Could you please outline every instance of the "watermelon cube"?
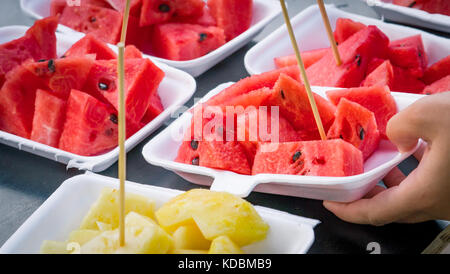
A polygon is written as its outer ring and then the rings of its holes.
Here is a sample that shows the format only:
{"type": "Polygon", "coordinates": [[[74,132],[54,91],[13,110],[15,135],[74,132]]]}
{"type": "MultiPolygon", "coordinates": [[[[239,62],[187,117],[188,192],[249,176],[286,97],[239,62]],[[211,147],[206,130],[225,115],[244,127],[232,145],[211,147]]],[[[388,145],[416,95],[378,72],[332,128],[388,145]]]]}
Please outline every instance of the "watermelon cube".
{"type": "Polygon", "coordinates": [[[201,16],[203,13],[205,5],[206,6],[204,1],[202,0],[174,0],[175,4],[176,14],[177,16],[186,17],[191,17],[189,16],[196,17],[201,16]]]}
{"type": "Polygon", "coordinates": [[[60,23],[65,25],[77,31],[85,33],[90,33],[102,41],[108,43],[115,44],[119,41],[122,24],[122,14],[114,10],[97,6],[87,4],[87,5],[69,7],[69,6],[66,7],[60,17],[60,23]]]}
{"type": "Polygon", "coordinates": [[[338,46],[342,61],[342,65],[337,66],[332,52],[327,53],[324,57],[307,69],[307,73],[310,83],[314,85],[336,87],[356,87],[360,85],[365,76],[368,64],[372,58],[383,58],[387,53],[387,49],[389,41],[386,35],[374,26],[370,26],[358,32],[338,46]]]}
{"type": "Polygon", "coordinates": [[[424,88],[423,92],[421,93],[429,95],[432,94],[433,94],[450,91],[450,75],[446,75],[448,76],[444,77],[428,86],[424,88]]]}
{"type": "Polygon", "coordinates": [[[316,176],[339,177],[356,175],[363,173],[363,159],[361,151],[356,148],[352,145],[340,139],[335,140],[317,141],[291,142],[276,144],[261,144],[257,150],[252,171],[253,175],[264,173],[267,174],[282,174],[293,175],[316,176]]]}
{"type": "Polygon", "coordinates": [[[71,56],[75,56],[82,57],[88,54],[95,54],[97,60],[105,60],[116,59],[117,57],[116,53],[104,42],[98,39],[92,34],[87,34],[87,35],[75,43],[64,55],[65,57],[71,56]]]}
{"type": "Polygon", "coordinates": [[[424,75],[421,80],[426,84],[430,85],[431,84],[440,79],[448,75],[450,75],[450,55],[448,55],[448,56],[440,60],[432,65],[426,69],[424,75]]]}
{"type": "MultiPolygon", "coordinates": [[[[148,59],[125,59],[125,99],[127,119],[135,123],[140,122],[149,106],[151,99],[157,91],[158,87],[164,76],[164,72],[155,65],[148,59]]],[[[95,62],[89,74],[88,79],[82,90],[90,94],[104,103],[109,103],[118,110],[117,64],[117,60],[101,60],[95,62]]]]}
{"type": "Polygon", "coordinates": [[[367,26],[359,22],[356,22],[350,19],[346,18],[338,18],[336,22],[336,27],[334,33],[334,37],[337,43],[340,44],[342,43],[350,37],[361,30],[367,27],[367,26]]]}
{"type": "Polygon", "coordinates": [[[272,94],[272,90],[270,88],[264,87],[263,88],[248,92],[249,93],[242,94],[235,97],[229,98],[229,100],[222,104],[218,104],[216,105],[223,106],[240,106],[244,108],[244,109],[250,106],[258,107],[261,106],[266,106],[268,102],[269,97],[270,98],[272,94]]]}
{"type": "Polygon", "coordinates": [[[171,21],[173,22],[180,23],[184,23],[200,25],[205,26],[217,26],[217,23],[215,19],[212,15],[211,12],[207,6],[204,6],[202,15],[200,16],[180,16],[179,14],[175,14],[171,21]]]}
{"type": "Polygon", "coordinates": [[[175,5],[175,1],[171,0],[142,0],[142,7],[140,17],[140,27],[147,26],[167,22],[171,19],[176,9],[175,5]]]}
{"type": "Polygon", "coordinates": [[[59,98],[48,91],[37,89],[36,94],[32,131],[30,138],[32,140],[53,147],[58,147],[60,136],[61,136],[65,120],[66,110],[66,101],[59,98]]]}
{"type": "MultiPolygon", "coordinates": [[[[318,61],[326,55],[330,49],[331,48],[325,48],[323,49],[319,49],[301,52],[301,57],[305,67],[305,69],[309,67],[318,61]]],[[[274,61],[277,68],[287,67],[288,66],[297,65],[297,59],[295,54],[291,55],[274,58],[274,61]]]]}
{"type": "Polygon", "coordinates": [[[253,0],[208,0],[207,4],[213,16],[216,20],[218,27],[224,29],[225,35],[227,41],[231,40],[245,31],[251,26],[253,15],[253,0]]]}
{"type": "Polygon", "coordinates": [[[414,76],[410,74],[410,70],[408,70],[395,66],[393,66],[394,78],[392,89],[394,91],[400,92],[417,93],[421,93],[425,87],[425,84],[419,80],[414,76]]]}
{"type": "Polygon", "coordinates": [[[362,85],[363,86],[367,87],[376,85],[387,86],[392,89],[394,82],[394,71],[392,66],[389,60],[386,60],[379,66],[369,74],[363,82],[362,85]]]}
{"type": "Polygon", "coordinates": [[[364,160],[368,158],[377,148],[380,141],[380,134],[377,127],[376,119],[372,111],[370,111],[359,104],[350,101],[344,98],[343,97],[337,107],[335,120],[327,134],[328,139],[336,139],[340,138],[352,144],[362,152],[364,160]]]}
{"type": "Polygon", "coordinates": [[[127,59],[139,59],[143,57],[141,51],[133,45],[128,45],[125,47],[124,54],[124,58],[127,59]]]}
{"type": "Polygon", "coordinates": [[[397,113],[397,105],[393,97],[390,92],[389,88],[382,86],[374,86],[370,87],[365,87],[346,89],[327,91],[327,96],[334,105],[338,105],[342,98],[346,98],[350,101],[357,103],[374,113],[377,123],[377,128],[382,136],[386,137],[386,126],[391,117],[397,113]]]}
{"type": "Polygon", "coordinates": [[[118,142],[118,136],[117,115],[114,109],[103,103],[86,93],[76,90],[71,90],[67,105],[66,121],[63,130],[59,143],[59,148],[72,153],[84,156],[91,156],[103,153],[117,146],[118,142]]]}
{"type": "Polygon", "coordinates": [[[450,3],[446,0],[431,0],[425,1],[427,0],[421,0],[419,5],[413,7],[415,8],[419,8],[430,13],[438,13],[450,16],[450,3]]]}
{"type": "Polygon", "coordinates": [[[417,78],[422,77],[427,67],[428,63],[428,59],[426,54],[424,48],[421,35],[417,35],[394,41],[390,43],[388,51],[388,57],[393,65],[400,67],[404,69],[408,70],[411,75],[417,78]]]}
{"type": "Polygon", "coordinates": [[[167,24],[156,25],[153,35],[153,49],[156,56],[168,59],[181,61],[194,59],[203,56],[225,44],[225,37],[222,29],[215,27],[208,27],[196,25],[177,23],[167,23],[167,24]]]}
{"type": "Polygon", "coordinates": [[[149,123],[164,111],[164,107],[158,94],[155,93],[150,100],[150,103],[148,108],[141,121],[144,125],[148,124],[149,123]]]}
{"type": "Polygon", "coordinates": [[[374,58],[369,62],[366,74],[368,75],[372,72],[387,60],[379,58],[374,58]]]}

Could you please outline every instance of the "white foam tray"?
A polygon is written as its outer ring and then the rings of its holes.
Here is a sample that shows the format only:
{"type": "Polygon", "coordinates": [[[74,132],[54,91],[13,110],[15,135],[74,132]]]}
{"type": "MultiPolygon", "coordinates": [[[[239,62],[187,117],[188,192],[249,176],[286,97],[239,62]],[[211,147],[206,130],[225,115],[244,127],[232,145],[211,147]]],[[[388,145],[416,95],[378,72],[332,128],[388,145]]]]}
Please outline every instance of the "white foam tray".
{"type": "MultiPolygon", "coordinates": [[[[127,152],[133,148],[157,129],[181,106],[191,98],[196,89],[196,83],[194,78],[185,72],[171,67],[167,65],[153,60],[155,64],[165,72],[165,77],[159,87],[158,91],[165,109],[161,114],[128,139],[125,144],[127,152]]],[[[5,132],[0,130],[0,142],[7,145],[56,161],[66,164],[68,168],[75,168],[97,172],[101,172],[109,167],[118,159],[119,149],[118,147],[104,154],[90,157],[77,155],[24,138],[5,132]]],[[[0,28],[0,43],[4,43],[23,36],[28,28],[23,26],[9,26],[0,28]]],[[[57,46],[58,56],[63,55],[78,39],[57,33],[57,46]]],[[[117,52],[115,45],[110,47],[117,52]]]]}
{"type": "MultiPolygon", "coordinates": [[[[226,43],[226,44],[202,57],[187,61],[174,61],[166,59],[154,57],[155,59],[187,72],[196,77],[202,74],[233,53],[248,43],[263,30],[263,28],[279,15],[281,13],[281,9],[278,0],[254,0],[253,19],[249,29],[234,39],[226,43]]],[[[40,19],[44,17],[49,16],[50,12],[49,8],[51,0],[21,0],[21,7],[24,12],[34,18],[40,19]]],[[[79,36],[84,34],[82,34],[62,25],[58,28],[60,31],[79,36]]]]}
{"type": "Polygon", "coordinates": [[[360,0],[365,2],[375,10],[382,18],[395,22],[436,30],[444,32],[450,33],[450,16],[442,14],[434,14],[418,9],[410,8],[392,4],[393,0],[360,0]]]}
{"type": "MultiPolygon", "coordinates": [[[[5,243],[0,250],[0,254],[39,253],[42,242],[45,240],[66,241],[71,231],[78,229],[84,216],[88,211],[90,207],[98,198],[102,189],[106,187],[118,189],[120,182],[116,179],[90,173],[68,179],[45,201],[5,243]]],[[[242,249],[247,253],[268,254],[299,254],[306,253],[314,241],[314,233],[313,228],[321,222],[318,221],[263,207],[255,206],[257,211],[270,227],[267,238],[263,241],[246,246],[242,249]]],[[[182,193],[181,191],[130,182],[126,182],[126,191],[142,195],[155,201],[156,209],[172,198],[182,193]]]]}
{"type": "MultiPolygon", "coordinates": [[[[191,123],[192,113],[188,111],[179,118],[163,131],[145,145],[143,149],[143,156],[150,164],[171,170],[192,183],[202,185],[211,185],[211,190],[226,191],[246,198],[253,191],[323,200],[329,200],[343,202],[350,202],[361,198],[369,191],[392,169],[408,157],[415,151],[422,141],[418,145],[415,149],[407,153],[399,153],[394,145],[385,139],[381,141],[379,147],[371,157],[367,159],[364,165],[364,173],[359,175],[344,177],[325,177],[270,174],[260,174],[252,176],[243,175],[232,172],[174,162],[182,141],[175,137],[180,137],[184,131],[191,123]]],[[[417,100],[424,97],[424,95],[393,93],[399,111],[405,108],[417,100]]],[[[233,83],[226,83],[218,86],[198,102],[204,102],[233,83]]],[[[337,88],[313,87],[313,91],[325,98],[325,91],[337,88]]]]}
{"type": "MultiPolygon", "coordinates": [[[[393,24],[385,23],[380,20],[357,15],[343,11],[331,5],[327,5],[327,10],[333,30],[334,29],[336,20],[341,17],[348,18],[369,25],[375,25],[389,37],[391,41],[414,35],[421,34],[430,65],[449,55],[450,55],[450,39],[443,38],[429,33],[412,28],[393,24]]],[[[289,55],[294,53],[285,25],[280,27],[249,50],[244,58],[245,66],[249,74],[257,74],[276,69],[273,58],[289,55]]],[[[312,5],[291,19],[295,35],[301,51],[310,50],[329,47],[329,42],[320,13],[317,5],[312,5]]]]}

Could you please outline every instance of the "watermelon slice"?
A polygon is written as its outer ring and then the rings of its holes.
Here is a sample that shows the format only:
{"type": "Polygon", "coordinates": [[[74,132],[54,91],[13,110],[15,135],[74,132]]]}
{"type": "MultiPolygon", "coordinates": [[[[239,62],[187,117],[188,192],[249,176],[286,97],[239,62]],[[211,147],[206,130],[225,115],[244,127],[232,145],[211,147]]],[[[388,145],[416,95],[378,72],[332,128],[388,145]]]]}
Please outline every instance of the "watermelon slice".
{"type": "Polygon", "coordinates": [[[219,27],[225,30],[225,36],[227,41],[231,40],[245,31],[251,26],[253,15],[253,0],[208,0],[207,4],[213,16],[216,20],[218,28],[219,27]]]}
{"type": "Polygon", "coordinates": [[[275,144],[261,144],[258,149],[255,157],[252,174],[259,174],[263,173],[270,174],[282,174],[295,175],[316,176],[339,177],[356,175],[363,172],[363,159],[361,151],[356,148],[351,144],[339,139],[335,140],[294,142],[275,144]]]}
{"type": "Polygon", "coordinates": [[[428,63],[428,59],[426,54],[424,48],[421,35],[417,35],[394,41],[390,43],[388,53],[388,57],[393,65],[400,67],[404,69],[408,70],[411,75],[417,78],[422,77],[427,67],[428,63]]]}
{"type": "Polygon", "coordinates": [[[217,23],[215,19],[212,15],[211,12],[207,6],[205,6],[203,10],[203,12],[201,16],[184,16],[184,17],[177,14],[172,18],[172,21],[178,23],[184,23],[200,25],[205,26],[217,26],[217,23]]]}
{"type": "Polygon", "coordinates": [[[181,61],[194,59],[203,56],[225,44],[225,37],[222,29],[215,27],[207,27],[196,25],[177,23],[169,23],[156,26],[153,35],[153,49],[155,54],[159,57],[168,59],[181,61]]]}
{"type": "MultiPolygon", "coordinates": [[[[296,130],[301,131],[307,135],[318,136],[318,132],[317,127],[305,87],[297,81],[290,77],[284,74],[281,74],[273,89],[271,98],[269,98],[269,105],[280,107],[280,114],[286,118],[294,127],[296,130]]],[[[328,101],[316,94],[313,93],[320,116],[325,129],[327,131],[333,122],[336,108],[328,101]]]]}
{"type": "Polygon", "coordinates": [[[172,0],[142,0],[142,6],[140,18],[140,27],[147,26],[162,23],[169,21],[175,12],[176,7],[175,6],[175,2],[172,0]]]}
{"type": "Polygon", "coordinates": [[[133,45],[127,45],[125,48],[124,54],[124,58],[127,59],[139,59],[143,57],[141,51],[133,45]]]}
{"type": "Polygon", "coordinates": [[[387,86],[392,89],[394,82],[394,71],[392,66],[389,60],[386,60],[372,72],[369,74],[363,82],[362,85],[363,86],[367,87],[376,85],[387,86]]]}
{"type": "Polygon", "coordinates": [[[4,84],[5,78],[7,73],[28,59],[32,59],[36,61],[44,59],[56,58],[56,38],[55,33],[58,22],[58,17],[49,17],[44,19],[36,21],[34,25],[26,32],[25,36],[1,45],[0,46],[0,87],[4,84]]]}
{"type": "Polygon", "coordinates": [[[59,141],[65,121],[66,107],[66,101],[57,97],[50,92],[39,89],[36,92],[35,107],[35,111],[33,119],[33,125],[30,139],[34,141],[54,147],[58,147],[59,141]]]}
{"type": "Polygon", "coordinates": [[[340,44],[342,43],[350,37],[361,30],[367,27],[367,26],[359,22],[356,22],[350,19],[346,18],[338,18],[336,22],[336,27],[334,33],[334,37],[337,43],[340,44]]]}
{"type": "MultiPolygon", "coordinates": [[[[325,48],[323,49],[319,49],[301,52],[301,57],[305,67],[305,69],[309,67],[318,61],[325,56],[330,49],[331,48],[325,48]]],[[[289,55],[287,56],[274,58],[274,61],[277,68],[287,67],[288,66],[297,65],[297,61],[296,56],[294,53],[293,55],[289,55]]]]}
{"type": "Polygon", "coordinates": [[[117,11],[110,9],[87,4],[87,5],[68,7],[65,8],[60,18],[60,23],[65,25],[77,31],[85,33],[90,33],[102,41],[108,43],[115,44],[119,41],[122,24],[122,15],[117,11]]]}
{"type": "MultiPolygon", "coordinates": [[[[158,87],[164,76],[164,72],[155,65],[148,59],[125,59],[125,81],[126,91],[125,89],[126,103],[127,119],[135,123],[139,123],[143,117],[150,103],[151,99],[157,91],[158,87]]],[[[103,102],[111,104],[118,110],[117,68],[117,60],[103,60],[95,62],[91,70],[83,90],[103,102]]]]}
{"type": "Polygon", "coordinates": [[[59,145],[60,149],[76,154],[84,156],[91,156],[103,153],[117,146],[118,138],[117,118],[115,110],[86,93],[72,89],[68,100],[67,107],[66,120],[60,140],[59,145]]]}
{"type": "Polygon", "coordinates": [[[320,60],[307,69],[307,73],[310,83],[314,85],[336,87],[356,87],[360,85],[365,76],[368,64],[372,58],[383,58],[387,53],[387,49],[389,40],[385,34],[380,31],[376,26],[370,26],[355,34],[338,46],[343,64],[337,67],[332,51],[328,53],[320,60]]]}
{"type": "Polygon", "coordinates": [[[386,135],[386,126],[391,117],[397,113],[397,105],[388,88],[381,86],[374,86],[370,87],[365,87],[346,89],[327,91],[327,96],[334,105],[338,105],[341,99],[344,98],[357,103],[374,113],[377,123],[377,127],[381,135],[385,137],[386,135]]]}
{"type": "Polygon", "coordinates": [[[412,75],[410,74],[410,70],[403,69],[399,67],[395,66],[393,66],[394,78],[392,89],[394,91],[400,92],[417,93],[421,93],[425,87],[425,84],[412,75]]]}
{"type": "Polygon", "coordinates": [[[376,120],[374,114],[370,111],[357,103],[352,102],[344,98],[343,97],[337,107],[336,114],[336,119],[326,135],[330,139],[336,139],[340,138],[352,144],[362,152],[364,160],[368,158],[377,148],[380,141],[380,134],[377,128],[376,120]]]}
{"type": "Polygon", "coordinates": [[[427,94],[427,95],[450,91],[450,75],[447,76],[439,80],[428,86],[423,90],[423,94],[427,94]]]}
{"type": "Polygon", "coordinates": [[[95,36],[91,34],[87,34],[87,35],[75,43],[64,55],[65,57],[72,56],[76,56],[80,57],[84,56],[88,54],[95,54],[97,60],[105,60],[116,59],[117,57],[116,53],[110,48],[102,41],[98,40],[95,36]]]}
{"type": "Polygon", "coordinates": [[[428,68],[426,70],[422,79],[421,79],[424,83],[429,85],[442,78],[448,75],[450,75],[450,55],[447,56],[434,64],[428,68]]]}

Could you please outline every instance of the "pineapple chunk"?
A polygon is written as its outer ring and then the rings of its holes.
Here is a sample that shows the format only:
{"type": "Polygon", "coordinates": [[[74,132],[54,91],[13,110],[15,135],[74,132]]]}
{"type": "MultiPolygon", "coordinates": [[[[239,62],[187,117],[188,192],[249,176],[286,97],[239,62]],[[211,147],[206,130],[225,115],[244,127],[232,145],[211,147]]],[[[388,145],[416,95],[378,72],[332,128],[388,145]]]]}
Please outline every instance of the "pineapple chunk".
{"type": "Polygon", "coordinates": [[[102,232],[95,230],[76,230],[72,232],[71,231],[68,242],[75,242],[79,244],[80,246],[84,244],[94,238],[98,236],[102,232]]]}
{"type": "Polygon", "coordinates": [[[69,254],[70,252],[67,248],[67,242],[49,241],[44,241],[41,247],[40,253],[43,254],[69,254]]]}
{"type": "Polygon", "coordinates": [[[216,192],[200,189],[196,189],[184,193],[176,197],[161,207],[155,214],[160,225],[167,231],[174,231],[177,227],[195,222],[202,233],[207,240],[213,240],[219,236],[226,235],[234,242],[240,246],[248,245],[254,242],[262,240],[266,237],[269,227],[262,219],[250,203],[234,195],[223,192],[216,192]]]}
{"type": "MultiPolygon", "coordinates": [[[[119,191],[109,188],[105,188],[98,199],[91,208],[83,220],[80,229],[85,229],[102,230],[97,224],[97,222],[111,225],[111,229],[116,229],[119,225],[119,191]]],[[[151,218],[154,218],[154,202],[145,197],[127,192],[125,200],[125,215],[132,211],[151,218]]]]}
{"type": "Polygon", "coordinates": [[[210,246],[211,241],[205,239],[203,235],[196,225],[189,225],[187,226],[181,226],[174,232],[172,236],[174,241],[174,248],[182,250],[184,249],[195,250],[208,250],[210,246]]]}
{"type": "Polygon", "coordinates": [[[98,236],[81,246],[81,254],[110,254],[114,253],[125,254],[164,254],[169,252],[173,246],[173,241],[170,235],[168,234],[151,219],[134,212],[130,212],[126,217],[125,222],[125,246],[120,247],[119,242],[119,230],[117,229],[103,232],[98,236]]]}
{"type": "Polygon", "coordinates": [[[208,253],[211,254],[244,254],[244,253],[229,237],[225,236],[219,236],[212,241],[210,249],[208,253]]]}
{"type": "Polygon", "coordinates": [[[201,250],[185,249],[176,249],[171,253],[174,254],[208,254],[208,250],[201,250]]]}

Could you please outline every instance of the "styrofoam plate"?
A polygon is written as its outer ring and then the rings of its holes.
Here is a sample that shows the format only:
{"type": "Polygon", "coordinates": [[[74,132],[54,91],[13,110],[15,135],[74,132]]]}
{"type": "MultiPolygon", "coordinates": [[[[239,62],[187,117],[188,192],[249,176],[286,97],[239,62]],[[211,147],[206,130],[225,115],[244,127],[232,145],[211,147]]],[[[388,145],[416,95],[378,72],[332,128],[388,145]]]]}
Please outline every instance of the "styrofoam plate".
{"type": "MultiPolygon", "coordinates": [[[[449,55],[450,55],[450,39],[443,38],[429,33],[412,28],[393,24],[385,23],[379,20],[357,15],[343,11],[331,5],[327,5],[327,10],[333,30],[334,29],[336,20],[341,17],[348,18],[369,25],[375,25],[389,37],[391,41],[414,35],[421,34],[430,65],[449,55]]],[[[289,55],[294,53],[290,39],[285,26],[282,26],[265,38],[249,50],[245,57],[245,66],[249,74],[258,74],[275,69],[274,58],[289,55]]],[[[295,35],[301,51],[310,50],[329,47],[329,42],[319,9],[316,4],[307,8],[291,19],[295,35]]]]}
{"type": "Polygon", "coordinates": [[[366,3],[370,6],[382,17],[391,21],[409,25],[427,28],[449,33],[450,33],[450,16],[442,14],[434,14],[418,9],[405,7],[397,5],[394,5],[392,0],[360,0],[366,3]]]}
{"type": "MultiPolygon", "coordinates": [[[[159,62],[153,62],[165,72],[165,77],[159,87],[158,92],[161,98],[165,111],[132,136],[126,140],[126,150],[129,151],[163,124],[167,120],[170,118],[171,114],[191,98],[196,89],[196,83],[193,77],[182,71],[159,62]]],[[[82,156],[71,153],[14,135],[0,130],[0,142],[7,145],[44,157],[69,165],[68,168],[76,168],[98,172],[103,171],[114,163],[118,159],[119,147],[99,156],[82,156]]],[[[4,43],[23,36],[28,28],[23,26],[9,26],[0,28],[0,43],[4,43]]],[[[77,38],[57,33],[57,46],[58,56],[63,55],[77,40],[77,38]]],[[[115,45],[110,47],[117,52],[115,45]]]]}
{"type": "MultiPolygon", "coordinates": [[[[211,185],[211,190],[226,191],[244,197],[254,191],[324,200],[329,200],[343,202],[348,202],[356,200],[362,197],[376,185],[388,172],[413,153],[421,143],[414,149],[407,153],[399,153],[394,145],[385,139],[381,141],[379,147],[370,158],[365,161],[363,174],[345,177],[329,177],[262,174],[251,176],[243,175],[232,172],[179,163],[174,161],[182,141],[180,137],[191,123],[192,113],[186,112],[163,131],[145,145],[143,149],[143,156],[149,163],[173,171],[192,183],[202,185],[211,185]]],[[[425,95],[398,93],[393,93],[393,95],[400,111],[425,95]]],[[[200,102],[204,102],[233,83],[226,83],[219,86],[207,94],[200,102]]],[[[313,87],[313,91],[326,99],[325,91],[337,88],[313,87]]]]}
{"type": "MultiPolygon", "coordinates": [[[[84,216],[99,196],[104,187],[119,189],[119,181],[116,179],[90,173],[68,179],[46,200],[6,242],[0,249],[0,253],[4,254],[29,253],[39,253],[41,244],[45,240],[66,241],[71,231],[78,229],[84,216]]],[[[320,221],[306,218],[267,208],[256,206],[257,211],[270,227],[267,239],[242,248],[246,253],[269,254],[279,253],[290,254],[297,254],[306,253],[314,241],[314,233],[313,229],[320,221]]],[[[156,209],[172,198],[182,193],[181,191],[130,182],[126,182],[126,191],[142,195],[155,201],[156,209]]]]}
{"type": "MultiPolygon", "coordinates": [[[[187,72],[196,77],[202,74],[221,61],[248,43],[263,30],[263,28],[273,20],[277,16],[281,13],[281,9],[277,0],[254,0],[253,15],[251,26],[248,30],[219,48],[202,57],[187,61],[174,61],[166,59],[154,57],[155,59],[187,72]]],[[[50,0],[21,0],[21,7],[24,12],[33,17],[39,19],[50,15],[50,0]]],[[[75,34],[78,36],[84,35],[60,24],[59,30],[66,33],[75,34]]]]}

